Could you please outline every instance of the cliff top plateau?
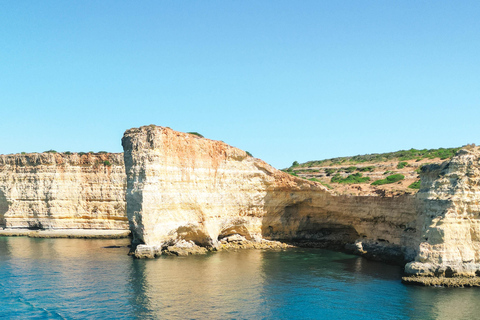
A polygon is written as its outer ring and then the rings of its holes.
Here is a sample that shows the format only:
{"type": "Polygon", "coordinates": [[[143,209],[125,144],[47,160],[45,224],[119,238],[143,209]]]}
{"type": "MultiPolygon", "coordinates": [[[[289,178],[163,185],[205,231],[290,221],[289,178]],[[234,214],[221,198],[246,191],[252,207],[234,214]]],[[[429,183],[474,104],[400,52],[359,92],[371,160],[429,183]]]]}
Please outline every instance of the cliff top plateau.
{"type": "Polygon", "coordinates": [[[347,157],[343,157],[299,163],[295,161],[292,166],[282,171],[313,181],[318,181],[337,194],[368,196],[398,196],[404,194],[415,194],[420,187],[420,172],[422,166],[430,164],[439,164],[452,158],[460,148],[442,148],[438,149],[425,149],[421,150],[413,149],[387,153],[362,155],[347,157]]]}

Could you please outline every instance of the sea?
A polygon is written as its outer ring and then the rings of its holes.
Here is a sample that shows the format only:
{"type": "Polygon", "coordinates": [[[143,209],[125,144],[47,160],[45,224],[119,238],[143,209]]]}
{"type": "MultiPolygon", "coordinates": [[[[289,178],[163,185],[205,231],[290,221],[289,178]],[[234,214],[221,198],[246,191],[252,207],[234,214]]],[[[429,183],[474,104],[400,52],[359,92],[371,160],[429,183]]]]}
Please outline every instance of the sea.
{"type": "Polygon", "coordinates": [[[246,250],[211,253],[205,255],[182,257],[167,256],[152,260],[137,260],[128,255],[129,239],[106,240],[90,239],[39,239],[24,237],[0,237],[0,319],[480,319],[480,290],[476,288],[456,288],[408,286],[401,283],[402,268],[368,260],[357,256],[320,249],[295,248],[282,251],[246,250]]]}

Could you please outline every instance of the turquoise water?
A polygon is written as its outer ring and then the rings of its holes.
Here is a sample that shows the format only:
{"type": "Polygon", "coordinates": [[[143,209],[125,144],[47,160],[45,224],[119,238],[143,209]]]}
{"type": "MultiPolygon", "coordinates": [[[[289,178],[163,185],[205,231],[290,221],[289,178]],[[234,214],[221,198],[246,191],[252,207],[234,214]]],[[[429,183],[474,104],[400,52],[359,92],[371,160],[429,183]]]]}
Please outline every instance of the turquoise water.
{"type": "Polygon", "coordinates": [[[152,260],[135,260],[127,256],[129,240],[34,239],[23,237],[0,237],[0,318],[11,319],[302,319],[480,319],[480,290],[412,287],[400,283],[401,268],[368,261],[360,257],[317,249],[294,249],[281,252],[254,250],[215,253],[203,256],[169,257],[152,260]]]}

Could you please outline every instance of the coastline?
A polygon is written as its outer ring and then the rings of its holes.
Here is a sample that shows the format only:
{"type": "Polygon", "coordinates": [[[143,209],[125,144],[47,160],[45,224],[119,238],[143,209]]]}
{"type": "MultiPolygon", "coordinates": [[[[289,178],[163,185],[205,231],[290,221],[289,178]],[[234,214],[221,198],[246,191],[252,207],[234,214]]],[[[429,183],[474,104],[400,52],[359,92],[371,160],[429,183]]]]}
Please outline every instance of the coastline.
{"type": "Polygon", "coordinates": [[[130,237],[131,232],[128,230],[118,230],[112,229],[108,230],[104,229],[65,229],[45,230],[17,229],[11,228],[6,229],[0,229],[0,236],[26,236],[32,238],[58,238],[103,239],[117,239],[126,238],[130,237]]]}
{"type": "Polygon", "coordinates": [[[470,287],[480,287],[480,277],[467,277],[463,276],[447,278],[448,277],[435,277],[413,276],[406,276],[402,278],[402,283],[407,285],[426,286],[430,287],[432,286],[457,288],[470,287]]]}

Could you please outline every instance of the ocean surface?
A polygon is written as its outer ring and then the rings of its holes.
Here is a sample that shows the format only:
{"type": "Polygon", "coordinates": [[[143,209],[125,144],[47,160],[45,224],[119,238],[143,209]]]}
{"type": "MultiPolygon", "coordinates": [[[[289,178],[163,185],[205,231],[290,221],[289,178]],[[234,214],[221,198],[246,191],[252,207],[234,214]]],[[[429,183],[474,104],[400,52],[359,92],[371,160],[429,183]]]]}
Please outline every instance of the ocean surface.
{"type": "Polygon", "coordinates": [[[127,255],[129,240],[35,239],[24,237],[0,237],[0,319],[480,319],[480,290],[475,288],[456,289],[406,286],[400,282],[402,268],[370,261],[356,256],[319,249],[291,249],[284,251],[245,250],[234,252],[222,252],[199,256],[161,258],[154,260],[136,260],[127,255]]]}

